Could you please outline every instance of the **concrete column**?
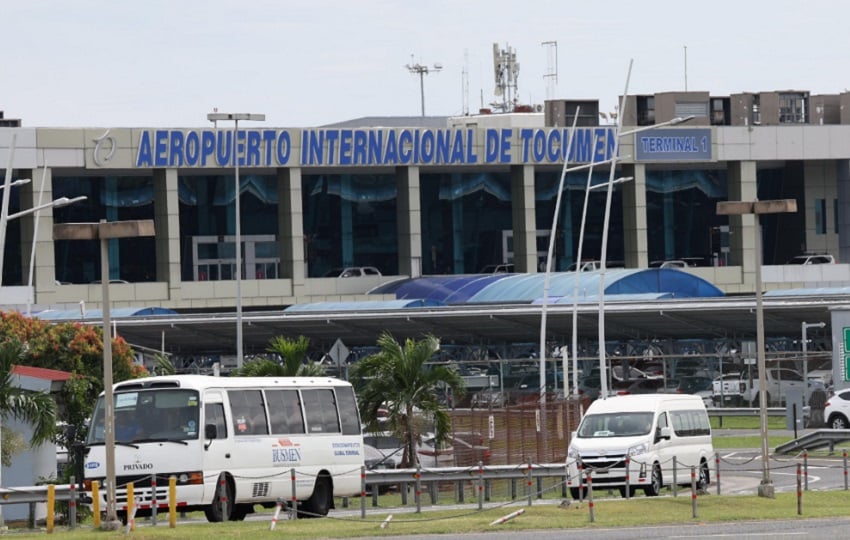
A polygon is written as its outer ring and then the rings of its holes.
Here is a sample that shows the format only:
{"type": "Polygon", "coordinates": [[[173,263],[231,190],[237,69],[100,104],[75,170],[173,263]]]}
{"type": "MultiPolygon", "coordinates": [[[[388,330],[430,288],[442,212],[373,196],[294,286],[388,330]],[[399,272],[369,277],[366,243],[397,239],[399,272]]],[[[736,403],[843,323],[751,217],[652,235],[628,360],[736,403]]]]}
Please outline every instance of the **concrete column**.
{"type": "Polygon", "coordinates": [[[510,173],[512,208],[513,247],[515,272],[536,272],[538,268],[538,261],[536,239],[536,219],[534,171],[534,167],[530,165],[522,165],[518,166],[511,166],[510,173]]]}
{"type": "Polygon", "coordinates": [[[399,274],[417,278],[422,275],[422,242],[421,219],[421,208],[419,196],[420,178],[418,167],[398,167],[396,171],[397,199],[398,260],[399,274]]]}
{"type": "Polygon", "coordinates": [[[623,191],[623,203],[624,252],[625,264],[627,268],[648,268],[647,206],[646,201],[646,165],[637,163],[622,166],[624,176],[632,176],[634,180],[621,184],[623,191]]]}
{"type": "Polygon", "coordinates": [[[303,227],[302,180],[302,173],[300,168],[279,168],[277,172],[278,212],[278,229],[280,268],[280,277],[292,279],[293,295],[297,286],[303,286],[306,281],[307,270],[305,254],[306,250],[303,227]]]}
{"type": "Polygon", "coordinates": [[[178,186],[178,169],[158,169],[153,172],[156,264],[156,282],[168,282],[168,295],[170,300],[179,300],[181,296],[181,267],[179,205],[178,186]]]}
{"type": "MultiPolygon", "coordinates": [[[[37,304],[40,293],[55,291],[56,287],[55,283],[57,278],[55,266],[55,254],[52,233],[54,220],[52,208],[45,208],[39,212],[38,231],[34,230],[35,222],[35,214],[21,216],[21,239],[20,262],[22,273],[22,282],[24,286],[28,285],[30,257],[32,249],[32,241],[35,237],[35,265],[33,269],[33,279],[34,299],[37,304]]],[[[52,169],[46,169],[39,168],[30,170],[31,183],[14,188],[20,191],[21,209],[28,209],[37,206],[42,183],[42,177],[44,177],[44,190],[42,196],[42,204],[47,203],[53,200],[52,187],[52,169]]]]}
{"type": "MultiPolygon", "coordinates": [[[[751,284],[755,283],[755,267],[756,261],[754,247],[755,240],[754,236],[755,216],[751,214],[729,215],[730,237],[730,251],[729,262],[730,266],[742,266],[743,282],[751,284]]],[[[741,162],[731,162],[727,163],[728,189],[728,201],[754,201],[757,197],[756,161],[743,161],[741,162]]]]}
{"type": "Polygon", "coordinates": [[[837,217],[839,229],[838,242],[839,249],[838,254],[838,262],[845,263],[850,262],[850,160],[836,160],[835,164],[836,184],[838,203],[838,213],[837,217]]]}

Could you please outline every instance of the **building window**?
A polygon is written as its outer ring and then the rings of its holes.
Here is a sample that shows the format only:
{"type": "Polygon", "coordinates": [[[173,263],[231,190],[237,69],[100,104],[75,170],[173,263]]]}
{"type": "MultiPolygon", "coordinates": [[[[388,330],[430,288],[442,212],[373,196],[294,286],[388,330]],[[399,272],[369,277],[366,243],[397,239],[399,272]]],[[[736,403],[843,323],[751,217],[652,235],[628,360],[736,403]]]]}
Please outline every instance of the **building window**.
{"type": "Polygon", "coordinates": [[[815,224],[816,234],[821,235],[826,233],[826,199],[816,199],[815,204],[815,224]]]}
{"type": "Polygon", "coordinates": [[[779,96],[779,123],[806,123],[807,97],[805,93],[781,93],[779,96]]]}
{"type": "Polygon", "coordinates": [[[839,232],[839,207],[838,200],[837,197],[834,201],[834,233],[838,234],[839,232]]]}
{"type": "Polygon", "coordinates": [[[760,116],[760,96],[754,95],[752,98],[752,122],[754,125],[758,125],[761,123],[760,116]]]}

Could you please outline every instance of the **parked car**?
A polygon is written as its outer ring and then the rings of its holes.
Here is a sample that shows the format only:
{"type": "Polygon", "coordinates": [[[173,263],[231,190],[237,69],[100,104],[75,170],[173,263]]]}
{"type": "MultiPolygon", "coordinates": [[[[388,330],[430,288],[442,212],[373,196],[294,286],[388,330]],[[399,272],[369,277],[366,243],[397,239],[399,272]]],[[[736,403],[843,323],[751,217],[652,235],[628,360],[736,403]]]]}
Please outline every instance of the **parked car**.
{"type": "Polygon", "coordinates": [[[785,263],[789,265],[800,265],[823,264],[834,264],[836,261],[833,255],[827,254],[803,254],[794,257],[785,263]]]}
{"type": "Polygon", "coordinates": [[[487,265],[482,268],[479,273],[486,274],[509,273],[514,273],[514,264],[504,263],[506,264],[493,264],[487,265]]]}
{"type": "Polygon", "coordinates": [[[404,451],[404,445],[400,438],[389,432],[380,432],[376,433],[364,434],[364,444],[371,446],[380,452],[387,461],[392,463],[392,468],[398,468],[402,462],[404,451]]]}
{"type": "Polygon", "coordinates": [[[454,448],[451,443],[451,438],[441,444],[437,445],[435,436],[432,434],[427,434],[417,446],[417,451],[419,463],[422,467],[449,467],[454,466],[454,448]]]}
{"type": "Polygon", "coordinates": [[[742,402],[742,397],[746,387],[739,372],[730,372],[717,377],[712,381],[712,401],[714,406],[728,405],[735,406],[739,406],[742,402]]]}
{"type": "Polygon", "coordinates": [[[713,380],[709,377],[696,375],[694,376],[685,376],[680,378],[676,393],[685,394],[693,394],[701,397],[707,408],[713,406],[712,397],[712,390],[713,380]]]}
{"type": "Polygon", "coordinates": [[[845,389],[832,396],[827,400],[824,411],[824,416],[828,427],[835,429],[850,429],[850,389],[845,389]]]}
{"type": "Polygon", "coordinates": [[[485,389],[477,392],[471,397],[471,406],[474,408],[503,408],[506,404],[506,400],[505,393],[496,389],[485,389]]]}
{"type": "MultiPolygon", "coordinates": [[[[364,464],[367,470],[374,471],[386,470],[395,468],[395,464],[393,460],[375,447],[368,444],[363,445],[364,464]]],[[[381,494],[388,492],[393,485],[391,484],[382,484],[378,486],[378,493],[381,494]]]]}
{"type": "Polygon", "coordinates": [[[612,394],[617,395],[648,394],[660,393],[664,387],[664,380],[659,378],[646,378],[636,380],[625,388],[612,390],[612,394]]]}
{"type": "Polygon", "coordinates": [[[365,266],[363,267],[354,267],[334,268],[325,273],[323,277],[330,277],[347,278],[352,277],[375,276],[382,276],[381,272],[376,268],[371,266],[365,266]]]}

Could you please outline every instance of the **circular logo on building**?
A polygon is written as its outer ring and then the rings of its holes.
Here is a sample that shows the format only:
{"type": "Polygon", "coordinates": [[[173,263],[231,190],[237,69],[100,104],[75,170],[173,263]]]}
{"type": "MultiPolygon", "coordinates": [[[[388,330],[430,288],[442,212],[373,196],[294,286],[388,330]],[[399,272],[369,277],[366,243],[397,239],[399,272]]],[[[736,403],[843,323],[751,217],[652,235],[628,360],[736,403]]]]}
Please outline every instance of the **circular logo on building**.
{"type": "Polygon", "coordinates": [[[93,150],[93,158],[94,162],[97,166],[101,167],[112,159],[115,153],[117,146],[115,138],[110,135],[110,131],[108,129],[100,137],[93,139],[95,146],[93,150]]]}

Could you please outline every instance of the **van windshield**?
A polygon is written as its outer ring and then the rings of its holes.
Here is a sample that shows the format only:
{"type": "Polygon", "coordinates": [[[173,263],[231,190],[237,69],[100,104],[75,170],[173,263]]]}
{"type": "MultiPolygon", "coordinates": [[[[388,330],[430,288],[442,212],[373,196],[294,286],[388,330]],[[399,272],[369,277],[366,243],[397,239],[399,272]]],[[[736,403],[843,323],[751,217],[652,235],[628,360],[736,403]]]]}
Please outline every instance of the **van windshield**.
{"type": "Polygon", "coordinates": [[[579,428],[577,434],[578,438],[595,438],[622,437],[644,435],[650,433],[654,414],[650,412],[635,412],[633,413],[617,413],[595,414],[586,415],[579,428]]]}

